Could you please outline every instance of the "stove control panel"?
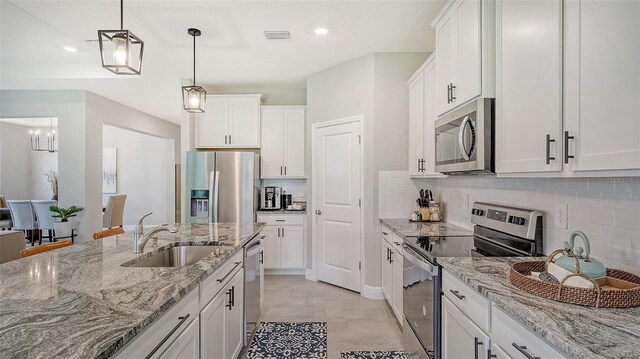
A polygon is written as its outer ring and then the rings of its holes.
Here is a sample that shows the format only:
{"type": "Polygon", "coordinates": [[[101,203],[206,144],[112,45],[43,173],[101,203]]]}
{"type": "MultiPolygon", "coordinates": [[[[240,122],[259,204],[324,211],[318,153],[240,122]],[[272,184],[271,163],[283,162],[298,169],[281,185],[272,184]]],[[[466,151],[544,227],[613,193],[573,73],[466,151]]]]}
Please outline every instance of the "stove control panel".
{"type": "Polygon", "coordinates": [[[524,225],[525,223],[525,218],[516,216],[509,216],[508,219],[508,223],[514,224],[517,225],[524,225]]]}
{"type": "Polygon", "coordinates": [[[471,212],[473,216],[474,215],[479,216],[484,216],[485,212],[484,210],[476,208],[472,208],[471,212]]]}
{"type": "Polygon", "coordinates": [[[472,207],[471,212],[471,223],[487,228],[492,229],[526,239],[535,240],[541,240],[543,231],[543,212],[536,210],[519,208],[496,204],[481,202],[475,202],[472,207]]]}

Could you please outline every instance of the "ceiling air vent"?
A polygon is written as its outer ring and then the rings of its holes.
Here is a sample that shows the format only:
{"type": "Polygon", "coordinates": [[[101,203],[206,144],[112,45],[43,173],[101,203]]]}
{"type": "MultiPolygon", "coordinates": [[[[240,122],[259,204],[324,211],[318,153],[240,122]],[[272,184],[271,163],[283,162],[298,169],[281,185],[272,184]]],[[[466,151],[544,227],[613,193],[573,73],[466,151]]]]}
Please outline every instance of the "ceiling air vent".
{"type": "Polygon", "coordinates": [[[290,39],[290,32],[285,30],[281,31],[264,31],[265,38],[268,40],[281,40],[290,39]]]}

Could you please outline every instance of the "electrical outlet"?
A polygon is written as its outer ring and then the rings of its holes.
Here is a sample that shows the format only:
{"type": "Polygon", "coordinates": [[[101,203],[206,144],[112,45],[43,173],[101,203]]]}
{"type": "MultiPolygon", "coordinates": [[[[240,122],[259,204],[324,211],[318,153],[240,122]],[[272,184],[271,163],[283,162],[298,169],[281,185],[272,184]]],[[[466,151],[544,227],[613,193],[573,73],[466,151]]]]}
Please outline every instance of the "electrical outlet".
{"type": "Polygon", "coordinates": [[[555,209],[555,227],[559,229],[567,229],[568,227],[568,206],[567,204],[563,204],[557,203],[555,209]]]}

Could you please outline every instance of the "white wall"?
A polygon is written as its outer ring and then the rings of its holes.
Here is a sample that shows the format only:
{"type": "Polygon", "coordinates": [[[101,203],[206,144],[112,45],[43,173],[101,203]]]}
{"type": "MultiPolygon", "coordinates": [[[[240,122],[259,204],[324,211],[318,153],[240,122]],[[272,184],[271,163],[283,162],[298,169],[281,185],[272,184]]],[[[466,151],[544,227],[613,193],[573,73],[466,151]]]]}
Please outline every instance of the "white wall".
{"type": "MultiPolygon", "coordinates": [[[[138,219],[149,212],[154,213],[145,219],[145,224],[159,224],[173,222],[173,209],[169,200],[173,195],[174,188],[169,186],[169,175],[173,169],[174,162],[173,143],[166,139],[143,134],[129,130],[107,125],[103,125],[103,147],[117,147],[117,193],[127,195],[124,214],[124,225],[133,225],[137,223],[138,219]]],[[[107,204],[110,194],[103,194],[103,205],[107,204]]]]}
{"type": "Polygon", "coordinates": [[[306,105],[307,101],[307,88],[273,87],[206,87],[207,94],[262,94],[263,105],[306,105]]]}
{"type": "MultiPolygon", "coordinates": [[[[307,140],[306,170],[310,175],[312,164],[311,141],[311,124],[359,115],[363,116],[364,188],[363,198],[364,232],[365,253],[363,253],[365,272],[365,284],[374,287],[380,286],[380,245],[377,234],[378,180],[377,172],[383,170],[406,169],[408,147],[406,141],[408,121],[408,101],[407,80],[427,57],[428,53],[375,53],[358,58],[311,75],[307,78],[307,140]]],[[[310,193],[313,185],[311,177],[307,182],[307,193],[310,193]]],[[[309,212],[307,223],[313,223],[313,215],[309,212]]],[[[307,238],[312,239],[312,229],[309,225],[307,238]]],[[[307,263],[311,263],[312,254],[309,250],[307,263]]],[[[310,241],[307,248],[312,248],[310,241]]]]}
{"type": "Polygon", "coordinates": [[[470,210],[466,205],[468,195],[470,205],[475,201],[481,201],[541,210],[545,214],[544,249],[546,254],[562,247],[572,231],[581,230],[589,237],[593,256],[601,261],[607,266],[640,274],[640,177],[600,178],[562,178],[500,179],[493,176],[444,178],[440,179],[408,179],[408,172],[380,172],[380,179],[386,183],[379,210],[380,217],[406,218],[414,209],[418,188],[433,189],[436,198],[443,201],[445,205],[444,217],[446,221],[466,228],[471,229],[470,210]],[[555,228],[555,204],[568,204],[568,229],[555,228]]]}
{"type": "Polygon", "coordinates": [[[291,194],[294,201],[303,201],[307,200],[307,184],[305,179],[266,179],[262,181],[262,187],[269,186],[275,186],[282,187],[286,194],[291,194]]]}
{"type": "Polygon", "coordinates": [[[5,195],[7,199],[19,200],[30,199],[31,194],[30,185],[31,168],[30,163],[31,161],[30,146],[27,127],[8,123],[0,123],[0,194],[5,195]]]}

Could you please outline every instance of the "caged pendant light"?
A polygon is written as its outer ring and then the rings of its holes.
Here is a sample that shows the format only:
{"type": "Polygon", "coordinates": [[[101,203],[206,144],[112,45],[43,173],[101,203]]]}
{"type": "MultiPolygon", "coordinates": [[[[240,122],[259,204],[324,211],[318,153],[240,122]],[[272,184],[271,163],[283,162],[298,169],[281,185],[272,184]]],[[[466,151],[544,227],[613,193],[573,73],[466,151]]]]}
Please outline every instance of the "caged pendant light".
{"type": "Polygon", "coordinates": [[[123,0],[120,0],[120,30],[98,30],[98,37],[101,56],[102,67],[118,75],[139,75],[141,70],[144,46],[144,42],[138,37],[128,30],[123,30],[123,0]]]}
{"type": "Polygon", "coordinates": [[[201,30],[194,28],[189,28],[187,33],[193,37],[193,86],[183,86],[182,89],[184,109],[188,112],[193,113],[201,113],[205,112],[206,98],[206,92],[204,88],[196,85],[196,37],[201,35],[201,30]]]}

